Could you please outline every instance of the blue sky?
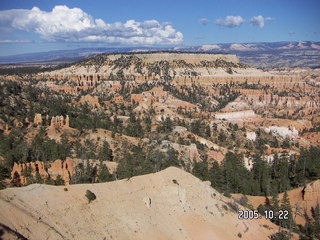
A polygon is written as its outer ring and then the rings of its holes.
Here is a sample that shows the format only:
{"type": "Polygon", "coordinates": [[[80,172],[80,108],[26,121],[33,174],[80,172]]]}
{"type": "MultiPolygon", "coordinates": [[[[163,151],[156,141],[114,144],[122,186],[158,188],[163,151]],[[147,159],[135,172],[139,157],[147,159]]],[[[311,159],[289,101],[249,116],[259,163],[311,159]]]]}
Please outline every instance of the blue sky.
{"type": "Polygon", "coordinates": [[[226,43],[293,41],[320,41],[320,0],[199,0],[195,1],[183,0],[137,0],[70,0],[66,1],[58,0],[1,0],[0,11],[0,55],[7,55],[32,52],[66,49],[73,49],[81,47],[148,46],[184,46],[208,44],[226,43]]]}

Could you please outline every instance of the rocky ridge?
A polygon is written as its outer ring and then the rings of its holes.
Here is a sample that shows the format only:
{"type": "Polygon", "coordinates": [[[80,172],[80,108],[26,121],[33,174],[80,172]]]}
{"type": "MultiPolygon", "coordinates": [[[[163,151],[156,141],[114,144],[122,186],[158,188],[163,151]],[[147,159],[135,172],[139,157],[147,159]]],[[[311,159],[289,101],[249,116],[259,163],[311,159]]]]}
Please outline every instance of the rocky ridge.
{"type": "Polygon", "coordinates": [[[213,237],[219,239],[257,239],[269,239],[270,235],[278,231],[278,227],[265,219],[251,220],[238,220],[237,209],[242,207],[222,195],[203,182],[191,175],[179,169],[171,167],[161,172],[108,183],[98,184],[69,185],[66,192],[63,187],[42,185],[36,184],[21,188],[6,189],[1,191],[0,200],[3,209],[0,213],[0,222],[15,230],[30,240],[45,239],[119,239],[183,239],[205,240],[213,237]],[[89,203],[85,196],[87,188],[96,195],[96,200],[89,203]]]}

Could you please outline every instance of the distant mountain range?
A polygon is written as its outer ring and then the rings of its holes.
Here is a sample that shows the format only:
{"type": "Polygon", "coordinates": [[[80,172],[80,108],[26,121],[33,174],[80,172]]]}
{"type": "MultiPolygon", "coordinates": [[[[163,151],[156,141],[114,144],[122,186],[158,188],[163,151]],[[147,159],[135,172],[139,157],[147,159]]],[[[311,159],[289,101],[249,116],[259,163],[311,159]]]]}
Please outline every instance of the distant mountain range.
{"type": "Polygon", "coordinates": [[[139,47],[117,48],[83,48],[71,50],[64,50],[44,52],[4,56],[0,56],[0,64],[17,63],[53,62],[57,62],[61,63],[66,62],[71,62],[83,59],[93,55],[104,53],[140,52],[157,51],[165,50],[170,51],[195,52],[214,52],[235,54],[239,57],[241,62],[251,66],[264,68],[281,67],[320,67],[320,42],[313,42],[308,41],[304,42],[283,42],[261,43],[239,43],[217,44],[182,47],[165,48],[139,47]]]}

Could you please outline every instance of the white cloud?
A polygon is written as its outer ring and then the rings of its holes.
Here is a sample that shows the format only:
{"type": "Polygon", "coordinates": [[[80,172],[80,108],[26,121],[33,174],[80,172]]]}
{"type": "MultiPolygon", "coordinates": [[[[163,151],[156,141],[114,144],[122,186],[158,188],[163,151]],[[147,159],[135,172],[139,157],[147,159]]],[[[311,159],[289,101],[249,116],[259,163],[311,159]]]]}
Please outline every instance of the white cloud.
{"type": "Polygon", "coordinates": [[[292,35],[296,34],[296,32],[292,30],[288,31],[289,36],[290,35],[292,35]]]}
{"type": "Polygon", "coordinates": [[[183,37],[182,33],[177,31],[173,28],[172,24],[167,22],[161,23],[156,20],[147,20],[143,22],[138,22],[134,20],[129,20],[123,23],[119,22],[111,23],[107,23],[100,19],[96,19],[79,8],[69,8],[66,6],[55,6],[51,12],[43,11],[34,6],[31,10],[23,9],[16,9],[0,11],[0,27],[5,28],[10,28],[39,34],[44,39],[48,41],[82,42],[100,42],[120,44],[138,45],[167,44],[177,44],[183,42],[183,37]]]}
{"type": "Polygon", "coordinates": [[[209,19],[205,18],[200,18],[198,21],[203,25],[207,25],[209,23],[209,19]]]}
{"type": "Polygon", "coordinates": [[[28,40],[13,40],[9,39],[11,40],[0,40],[0,43],[29,43],[33,41],[28,40]]]}
{"type": "Polygon", "coordinates": [[[257,16],[253,16],[252,19],[251,17],[249,21],[252,27],[253,26],[260,26],[258,27],[262,28],[264,27],[266,22],[268,21],[272,21],[274,19],[269,17],[265,18],[263,16],[259,15],[257,16]]]}
{"type": "Polygon", "coordinates": [[[216,20],[215,23],[218,25],[232,28],[233,27],[238,27],[240,26],[244,23],[244,19],[240,16],[228,16],[224,19],[220,19],[222,18],[216,20]]]}

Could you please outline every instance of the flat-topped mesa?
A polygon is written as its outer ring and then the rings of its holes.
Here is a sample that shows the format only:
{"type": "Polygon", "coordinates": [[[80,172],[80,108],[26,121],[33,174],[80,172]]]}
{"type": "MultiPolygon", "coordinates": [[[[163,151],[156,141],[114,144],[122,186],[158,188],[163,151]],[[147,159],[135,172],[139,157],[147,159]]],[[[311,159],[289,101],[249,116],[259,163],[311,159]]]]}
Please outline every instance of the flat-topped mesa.
{"type": "Polygon", "coordinates": [[[244,66],[239,63],[239,60],[236,55],[228,54],[196,53],[186,53],[164,52],[157,52],[153,53],[138,53],[116,54],[101,54],[77,63],[67,68],[66,68],[41,74],[48,75],[55,78],[59,76],[70,77],[75,81],[98,81],[104,78],[118,78],[122,75],[128,73],[135,75],[151,76],[154,75],[161,75],[161,73],[169,73],[168,70],[178,68],[182,68],[189,71],[195,68],[216,68],[220,67],[225,68],[231,67],[240,68],[244,66]],[[120,74],[119,70],[122,70],[122,74],[120,74]]]}
{"type": "Polygon", "coordinates": [[[144,63],[152,63],[158,61],[167,61],[171,63],[183,61],[190,64],[197,65],[203,64],[200,62],[206,61],[210,62],[218,60],[222,60],[226,62],[231,62],[235,64],[239,64],[239,60],[237,56],[233,54],[212,53],[208,53],[176,52],[153,52],[149,53],[139,53],[117,54],[107,54],[108,58],[113,61],[125,56],[134,56],[141,59],[144,63]]]}
{"type": "Polygon", "coordinates": [[[79,88],[88,88],[95,87],[99,82],[108,80],[111,81],[134,81],[139,83],[149,81],[164,81],[179,85],[188,85],[196,83],[205,85],[207,84],[233,82],[255,82],[276,84],[281,83],[289,83],[298,81],[294,77],[286,75],[273,75],[264,71],[246,66],[240,63],[238,57],[232,54],[192,53],[162,52],[155,52],[153,53],[137,53],[115,54],[101,54],[74,64],[69,67],[49,72],[39,74],[39,78],[45,77],[58,80],[63,79],[68,79],[72,86],[79,88]]]}

